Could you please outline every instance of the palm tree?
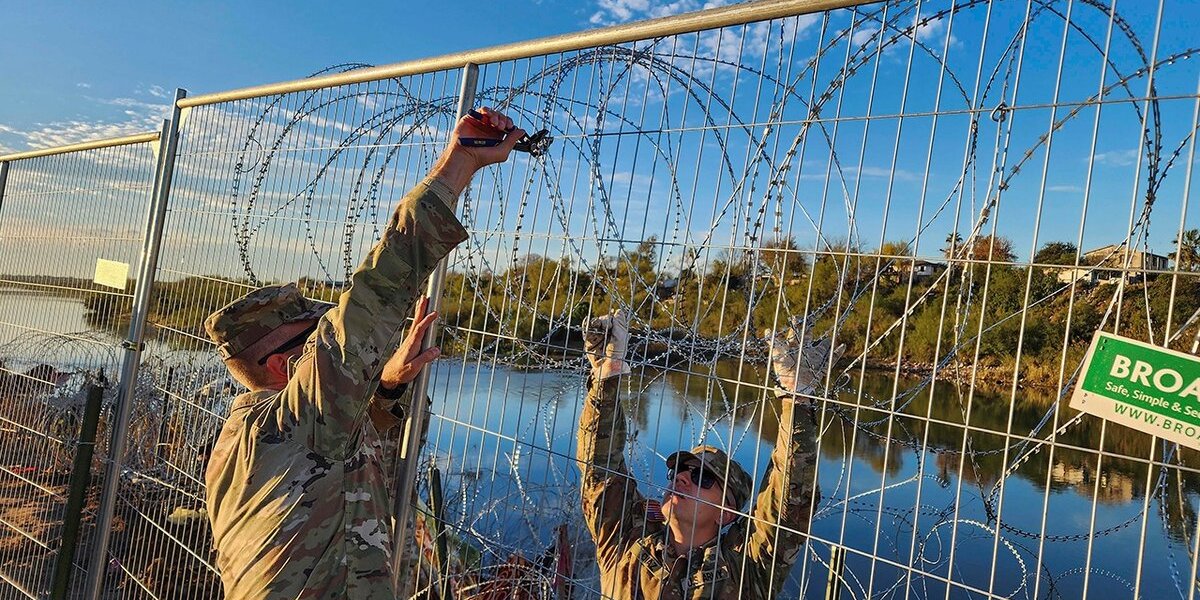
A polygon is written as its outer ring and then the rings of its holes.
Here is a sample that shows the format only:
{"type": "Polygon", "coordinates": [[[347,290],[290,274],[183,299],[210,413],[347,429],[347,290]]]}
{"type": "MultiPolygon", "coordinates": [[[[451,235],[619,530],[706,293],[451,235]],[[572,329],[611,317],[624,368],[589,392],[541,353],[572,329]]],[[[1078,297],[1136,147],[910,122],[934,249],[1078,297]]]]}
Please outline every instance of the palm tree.
{"type": "Polygon", "coordinates": [[[1200,269],[1200,229],[1194,228],[1182,232],[1173,242],[1176,247],[1176,260],[1180,270],[1184,270],[1191,271],[1200,269]]]}
{"type": "Polygon", "coordinates": [[[1179,266],[1181,271],[1194,271],[1200,269],[1200,229],[1187,229],[1182,234],[1174,236],[1176,238],[1170,242],[1175,245],[1175,259],[1179,266]]]}
{"type": "Polygon", "coordinates": [[[946,245],[942,250],[946,258],[953,258],[953,253],[961,252],[963,244],[963,238],[958,232],[953,232],[948,234],[945,241],[946,245]]]}

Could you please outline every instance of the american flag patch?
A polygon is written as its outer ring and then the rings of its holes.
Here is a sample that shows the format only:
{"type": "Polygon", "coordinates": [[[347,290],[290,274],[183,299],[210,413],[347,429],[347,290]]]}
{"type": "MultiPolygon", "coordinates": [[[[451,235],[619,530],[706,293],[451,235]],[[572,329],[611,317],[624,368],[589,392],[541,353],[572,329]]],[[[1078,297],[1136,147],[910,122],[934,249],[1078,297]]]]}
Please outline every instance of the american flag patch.
{"type": "Polygon", "coordinates": [[[647,500],[645,503],[645,515],[647,520],[651,522],[658,522],[660,523],[665,521],[661,508],[661,502],[654,500],[647,500]]]}

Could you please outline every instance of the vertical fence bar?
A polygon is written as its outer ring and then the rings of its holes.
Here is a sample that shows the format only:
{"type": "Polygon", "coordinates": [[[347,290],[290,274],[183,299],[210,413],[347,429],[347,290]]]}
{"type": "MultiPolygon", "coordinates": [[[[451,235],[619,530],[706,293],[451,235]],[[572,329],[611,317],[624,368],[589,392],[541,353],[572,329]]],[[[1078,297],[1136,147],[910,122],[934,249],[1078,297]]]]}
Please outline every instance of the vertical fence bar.
{"type": "MultiPolygon", "coordinates": [[[[430,368],[424,368],[414,383],[411,404],[401,443],[396,479],[394,484],[393,511],[396,520],[393,542],[393,579],[398,589],[402,580],[400,571],[406,546],[403,541],[408,537],[407,524],[414,508],[409,500],[415,488],[415,480],[418,472],[415,466],[428,409],[425,400],[429,387],[430,368]]],[[[456,116],[456,123],[474,106],[479,66],[470,62],[463,69],[456,116]]],[[[436,311],[441,307],[442,291],[446,276],[448,258],[444,259],[430,278],[427,291],[430,301],[429,306],[431,311],[436,311]]],[[[427,348],[435,343],[436,333],[432,327],[427,333],[423,346],[427,348]]]]}
{"type": "Polygon", "coordinates": [[[843,571],[845,563],[845,547],[834,545],[831,548],[831,552],[829,564],[829,570],[825,595],[825,600],[841,600],[842,584],[843,571]]]}
{"type": "Polygon", "coordinates": [[[445,521],[443,488],[439,469],[431,463],[429,470],[429,484],[430,506],[433,513],[433,528],[435,543],[436,560],[439,573],[435,579],[438,586],[438,600],[446,600],[450,582],[448,573],[449,553],[445,521]]]}
{"type": "Polygon", "coordinates": [[[55,563],[50,596],[52,600],[60,600],[68,597],[85,496],[91,481],[91,468],[105,384],[101,376],[100,381],[89,383],[86,405],[72,470],[69,494],[64,512],[62,540],[55,563]]]}
{"type": "Polygon", "coordinates": [[[134,396],[146,322],[149,311],[152,291],[170,192],[178,140],[181,110],[178,103],[186,96],[186,91],[177,88],[170,119],[164,123],[160,141],[160,152],[152,198],[148,212],[128,338],[122,345],[125,350],[118,386],[118,394],[112,423],[109,450],[110,462],[104,478],[101,499],[96,521],[96,538],[89,567],[85,598],[99,600],[102,589],[111,530],[120,479],[122,458],[125,447],[134,396]]]}
{"type": "Polygon", "coordinates": [[[6,162],[0,162],[0,208],[2,208],[3,204],[4,195],[10,163],[5,161],[6,162]]]}

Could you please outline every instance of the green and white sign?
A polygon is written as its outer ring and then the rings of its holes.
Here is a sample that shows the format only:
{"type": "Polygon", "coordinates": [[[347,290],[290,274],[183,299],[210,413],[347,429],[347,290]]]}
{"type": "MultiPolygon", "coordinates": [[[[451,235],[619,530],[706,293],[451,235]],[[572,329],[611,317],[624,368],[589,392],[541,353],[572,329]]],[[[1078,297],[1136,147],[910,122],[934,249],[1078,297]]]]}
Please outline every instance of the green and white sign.
{"type": "Polygon", "coordinates": [[[1200,357],[1098,331],[1086,356],[1082,374],[1070,402],[1072,408],[1193,448],[1200,449],[1200,357]]]}

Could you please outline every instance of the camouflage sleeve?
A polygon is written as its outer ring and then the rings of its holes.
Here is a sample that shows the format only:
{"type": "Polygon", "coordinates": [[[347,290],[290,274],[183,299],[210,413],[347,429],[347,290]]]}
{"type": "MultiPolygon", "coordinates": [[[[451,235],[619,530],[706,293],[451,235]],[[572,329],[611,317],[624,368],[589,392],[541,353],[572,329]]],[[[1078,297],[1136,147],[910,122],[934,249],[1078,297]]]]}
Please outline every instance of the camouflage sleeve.
{"type": "Polygon", "coordinates": [[[368,414],[377,432],[382,435],[403,423],[407,415],[408,408],[411,403],[412,387],[405,385],[400,394],[388,395],[383,393],[383,388],[379,387],[369,403],[368,414]]]}
{"type": "Polygon", "coordinates": [[[619,376],[600,380],[590,379],[578,431],[577,456],[581,477],[582,513],[597,547],[597,555],[603,567],[614,566],[626,543],[641,536],[645,525],[644,497],[638,492],[635,481],[629,476],[624,457],[627,429],[625,416],[618,400],[619,376]]]}
{"type": "Polygon", "coordinates": [[[806,540],[815,500],[819,498],[819,488],[814,495],[816,456],[815,432],[816,427],[814,411],[785,398],[782,403],[778,435],[768,468],[766,481],[756,501],[752,516],[746,554],[754,562],[764,576],[782,577],[795,562],[806,540]]]}
{"type": "Polygon", "coordinates": [[[281,397],[278,417],[282,430],[318,453],[334,458],[348,455],[371,403],[384,362],[395,351],[405,334],[406,321],[425,281],[444,257],[468,236],[450,208],[456,196],[442,183],[432,178],[418,185],[400,202],[382,236],[352,276],[347,290],[342,293],[336,306],[323,316],[281,397]]]}

